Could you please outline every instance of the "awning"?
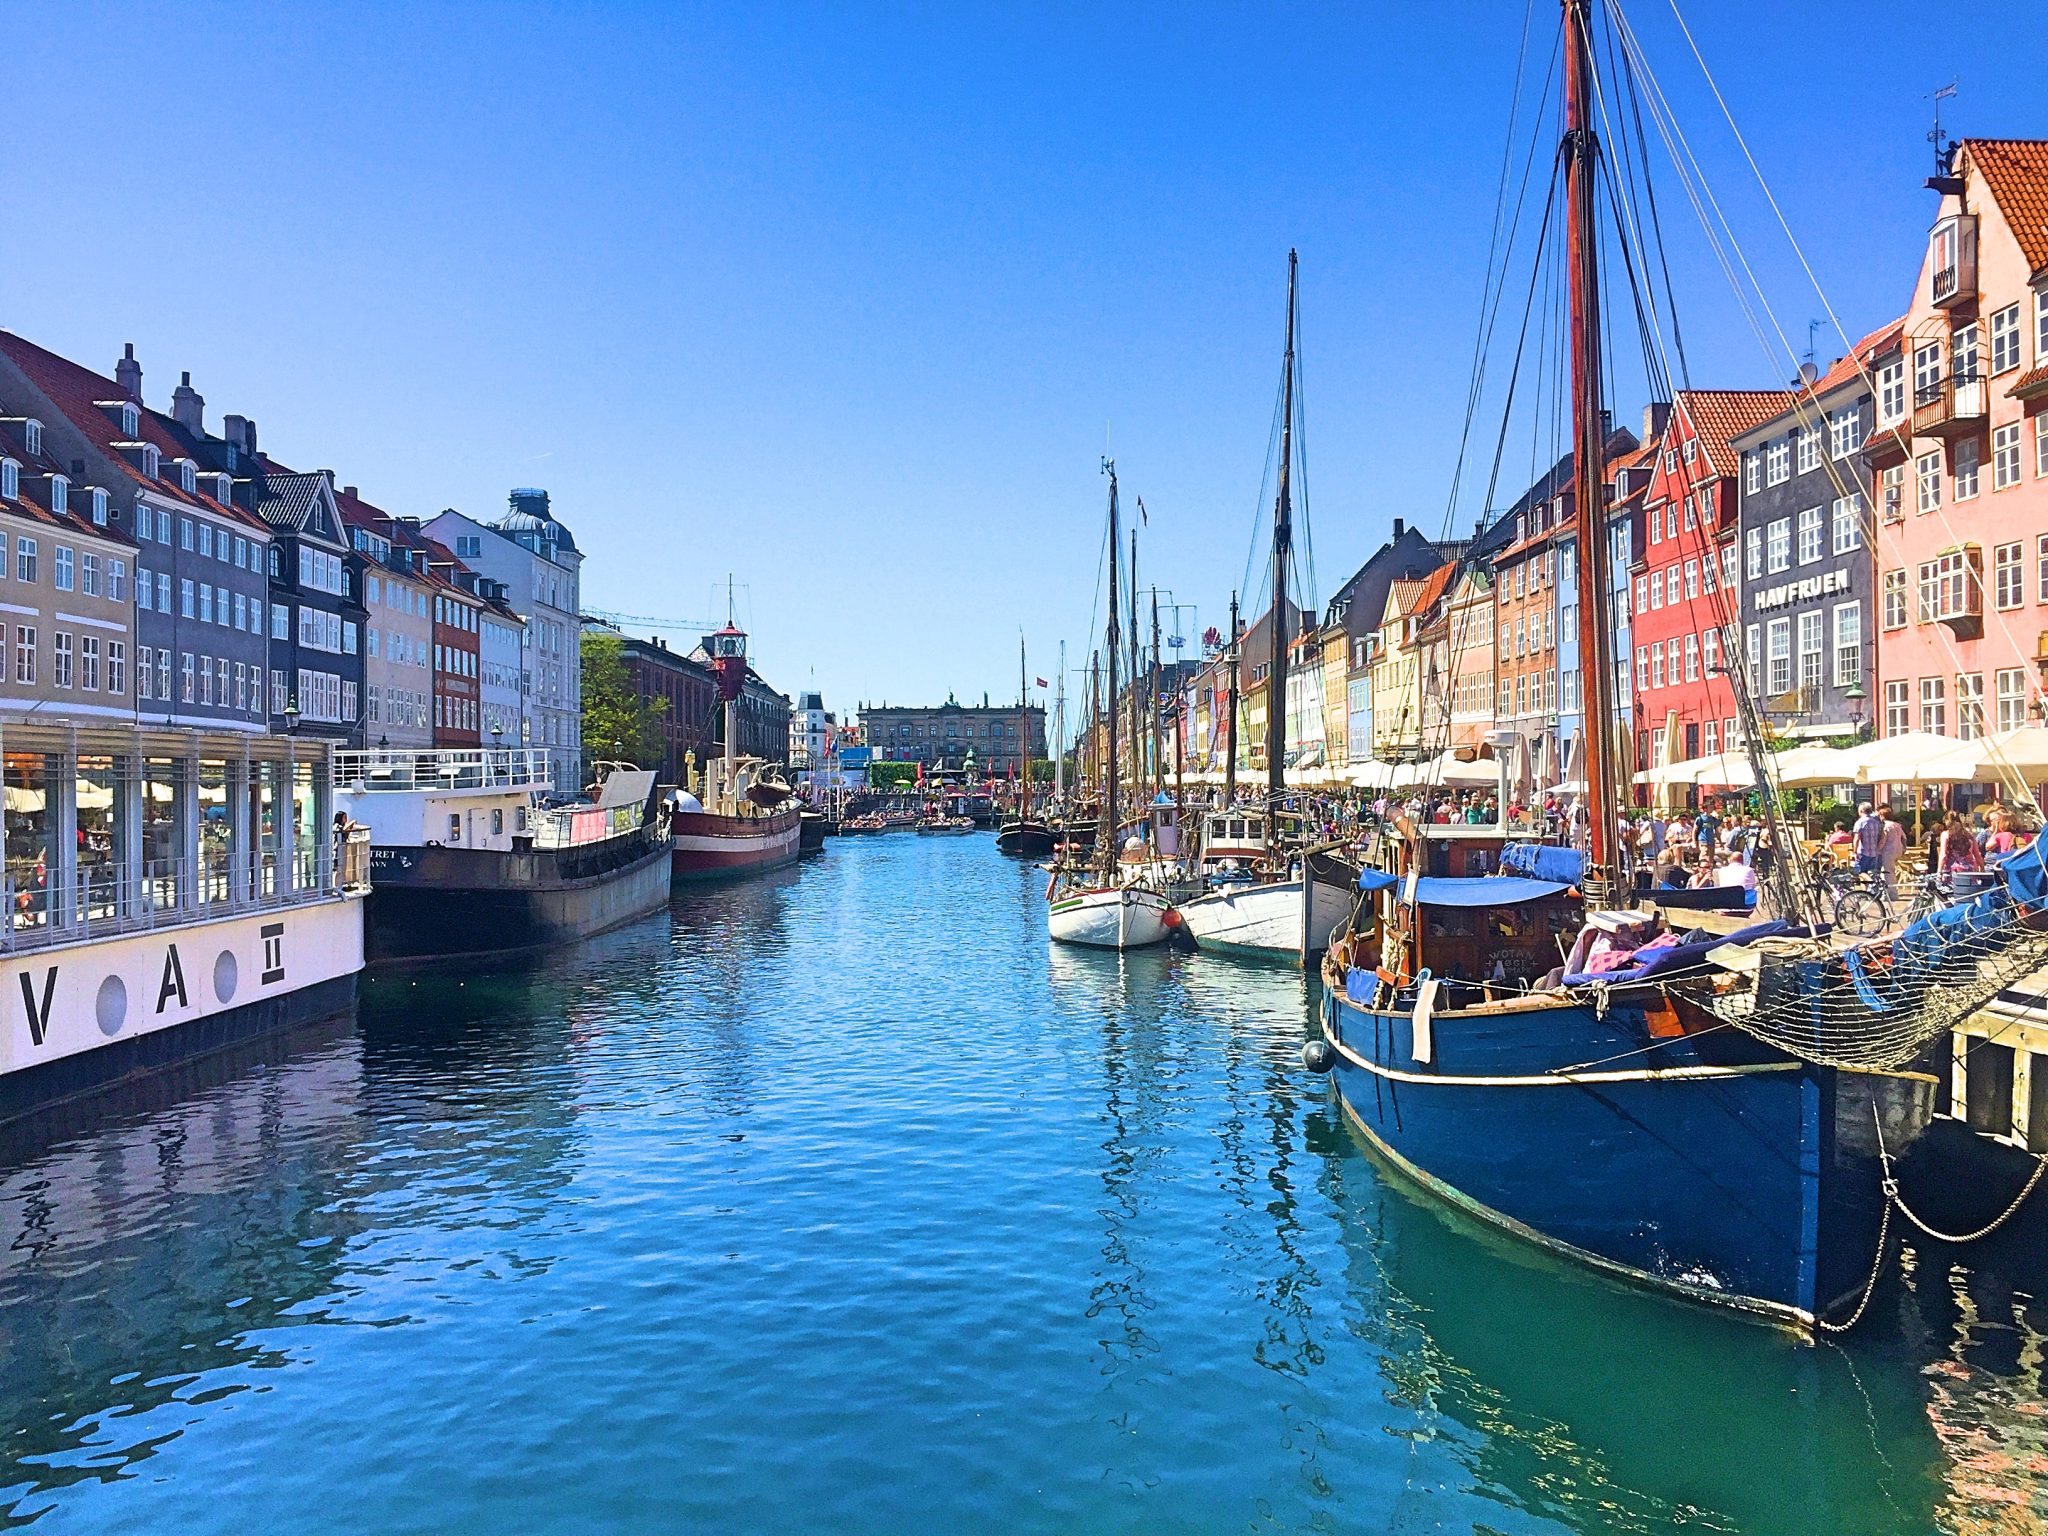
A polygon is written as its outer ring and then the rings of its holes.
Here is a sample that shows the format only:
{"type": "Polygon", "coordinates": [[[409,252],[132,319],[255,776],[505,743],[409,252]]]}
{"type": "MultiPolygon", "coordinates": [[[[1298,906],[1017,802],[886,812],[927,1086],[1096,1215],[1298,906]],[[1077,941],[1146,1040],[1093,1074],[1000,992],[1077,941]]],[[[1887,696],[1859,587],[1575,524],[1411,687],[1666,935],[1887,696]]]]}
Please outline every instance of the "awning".
{"type": "MultiPolygon", "coordinates": [[[[1431,877],[1415,880],[1415,900],[1418,905],[1468,908],[1520,904],[1563,892],[1569,888],[1563,883],[1511,876],[1483,876],[1479,877],[1431,877]]],[[[1399,877],[1368,868],[1360,872],[1358,886],[1362,891],[1371,892],[1402,886],[1404,898],[1406,887],[1399,877]]]]}

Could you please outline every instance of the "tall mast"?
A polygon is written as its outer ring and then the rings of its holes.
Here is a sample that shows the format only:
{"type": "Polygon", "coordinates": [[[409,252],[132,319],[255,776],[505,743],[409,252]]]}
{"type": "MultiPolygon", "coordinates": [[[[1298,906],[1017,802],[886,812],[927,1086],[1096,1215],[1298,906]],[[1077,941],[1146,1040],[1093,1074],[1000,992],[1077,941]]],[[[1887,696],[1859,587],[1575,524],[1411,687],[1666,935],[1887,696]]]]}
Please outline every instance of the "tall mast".
{"type": "Polygon", "coordinates": [[[1235,796],[1238,747],[1238,717],[1240,705],[1240,665],[1241,659],[1239,605],[1237,592],[1233,591],[1230,606],[1230,629],[1228,643],[1228,698],[1224,805],[1227,810],[1233,803],[1235,796]]]}
{"type": "Polygon", "coordinates": [[[1284,770],[1287,700],[1286,690],[1290,620],[1288,613],[1288,568],[1291,556],[1291,504],[1290,500],[1291,446],[1295,361],[1295,330],[1297,253],[1290,248],[1283,381],[1283,417],[1272,553],[1272,659],[1269,675],[1267,732],[1268,784],[1268,813],[1264,820],[1266,846],[1272,846],[1280,803],[1284,797],[1284,770]]]}
{"type": "Polygon", "coordinates": [[[1613,899],[1619,888],[1613,824],[1617,803],[1614,762],[1609,746],[1614,716],[1611,699],[1615,678],[1613,635],[1610,626],[1610,549],[1605,529],[1604,418],[1595,195],[1599,146],[1591,124],[1592,76],[1589,0],[1562,0],[1566,33],[1565,142],[1574,454],[1573,473],[1578,581],[1583,777],[1588,808],[1589,844],[1582,888],[1590,906],[1613,899]]]}
{"type": "Polygon", "coordinates": [[[1051,754],[1054,770],[1054,804],[1059,805],[1064,799],[1065,684],[1066,669],[1065,658],[1065,643],[1062,639],[1059,648],[1059,666],[1056,676],[1056,694],[1054,710],[1054,736],[1051,754]]]}
{"type": "Polygon", "coordinates": [[[1024,637],[1020,630],[1020,705],[1019,732],[1022,787],[1020,793],[1018,816],[1019,821],[1028,819],[1031,799],[1028,715],[1028,680],[1024,637]]]}
{"type": "Polygon", "coordinates": [[[1088,772],[1083,779],[1083,791],[1100,778],[1102,770],[1101,751],[1097,738],[1103,726],[1101,696],[1101,654],[1099,648],[1091,651],[1089,674],[1089,719],[1087,743],[1089,750],[1088,772]]]}
{"type": "Polygon", "coordinates": [[[1119,754],[1117,723],[1118,650],[1121,642],[1118,607],[1119,599],[1118,571],[1119,517],[1117,482],[1113,461],[1105,459],[1102,466],[1109,479],[1109,521],[1108,614],[1105,647],[1108,654],[1108,700],[1106,769],[1102,824],[1098,834],[1098,851],[1107,874],[1112,876],[1117,866],[1119,754]]]}
{"type": "Polygon", "coordinates": [[[1163,752],[1160,702],[1162,687],[1160,630],[1158,590],[1155,586],[1151,592],[1151,662],[1148,689],[1148,709],[1150,717],[1152,750],[1152,778],[1155,795],[1161,790],[1163,782],[1163,752]]]}
{"type": "Polygon", "coordinates": [[[1129,682],[1131,781],[1134,800],[1143,778],[1141,735],[1141,706],[1139,682],[1142,650],[1137,615],[1138,568],[1137,530],[1134,526],[1130,535],[1130,564],[1128,584],[1129,626],[1129,682]]]}

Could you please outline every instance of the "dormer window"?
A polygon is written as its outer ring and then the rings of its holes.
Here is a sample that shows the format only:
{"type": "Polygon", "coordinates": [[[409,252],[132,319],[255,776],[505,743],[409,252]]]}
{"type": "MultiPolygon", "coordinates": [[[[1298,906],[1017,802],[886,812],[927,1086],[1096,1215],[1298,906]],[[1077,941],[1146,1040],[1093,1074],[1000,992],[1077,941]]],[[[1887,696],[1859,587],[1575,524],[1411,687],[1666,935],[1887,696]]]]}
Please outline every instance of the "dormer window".
{"type": "Polygon", "coordinates": [[[132,439],[139,434],[139,412],[137,406],[131,402],[123,402],[120,407],[121,413],[121,424],[123,435],[132,439]]]}
{"type": "Polygon", "coordinates": [[[215,499],[224,505],[231,504],[233,497],[233,481],[229,474],[221,473],[214,476],[215,490],[215,499]]]}
{"type": "Polygon", "coordinates": [[[196,465],[189,458],[176,461],[178,480],[181,490],[189,494],[196,493],[197,485],[196,465]]]}
{"type": "Polygon", "coordinates": [[[148,478],[157,478],[160,472],[160,452],[154,444],[144,444],[141,449],[143,473],[148,478]]]}
{"type": "Polygon", "coordinates": [[[0,458],[0,500],[12,501],[19,498],[19,464],[11,458],[0,458]]]}
{"type": "Polygon", "coordinates": [[[62,515],[68,511],[68,479],[61,475],[52,475],[50,479],[49,492],[50,511],[54,514],[62,515]]]}
{"type": "Polygon", "coordinates": [[[90,515],[94,524],[103,527],[107,525],[109,516],[109,500],[107,491],[103,488],[95,486],[90,490],[90,515]]]}
{"type": "Polygon", "coordinates": [[[24,433],[26,450],[30,456],[40,455],[42,451],[42,423],[32,418],[24,423],[24,433]]]}

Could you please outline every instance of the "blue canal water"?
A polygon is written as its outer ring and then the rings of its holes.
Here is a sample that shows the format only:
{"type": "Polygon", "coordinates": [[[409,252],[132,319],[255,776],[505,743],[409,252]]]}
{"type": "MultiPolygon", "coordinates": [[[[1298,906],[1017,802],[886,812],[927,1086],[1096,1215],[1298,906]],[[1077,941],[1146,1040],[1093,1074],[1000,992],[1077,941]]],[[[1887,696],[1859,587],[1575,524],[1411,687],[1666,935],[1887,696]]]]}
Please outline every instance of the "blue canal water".
{"type": "Polygon", "coordinates": [[[972,838],[844,840],[797,871],[678,899],[670,914],[518,973],[457,971],[377,981],[356,1017],[38,1124],[0,1166],[0,1517],[51,1532],[443,1531],[1222,1532],[2021,1532],[2048,1518],[2048,1436],[2040,1380],[2048,1315],[2015,1281],[1920,1252],[1847,1347],[1817,1347],[1552,1266],[1416,1198],[1376,1166],[1296,1059],[1311,1012],[1301,975],[1202,956],[1049,952],[1038,874],[972,838]]]}

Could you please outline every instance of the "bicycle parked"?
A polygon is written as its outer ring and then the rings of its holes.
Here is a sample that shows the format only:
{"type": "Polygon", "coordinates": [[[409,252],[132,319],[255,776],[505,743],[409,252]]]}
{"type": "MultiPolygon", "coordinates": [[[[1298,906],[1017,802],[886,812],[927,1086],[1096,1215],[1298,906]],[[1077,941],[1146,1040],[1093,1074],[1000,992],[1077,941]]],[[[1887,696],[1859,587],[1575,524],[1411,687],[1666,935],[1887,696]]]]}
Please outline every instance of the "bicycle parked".
{"type": "Polygon", "coordinates": [[[1836,927],[1855,938],[1871,938],[1906,926],[1957,899],[1953,883],[1934,873],[1925,874],[1917,881],[1913,897],[1901,917],[1896,910],[1897,895],[1878,873],[1859,873],[1846,869],[1820,875],[1824,898],[1831,899],[1836,927]]]}

